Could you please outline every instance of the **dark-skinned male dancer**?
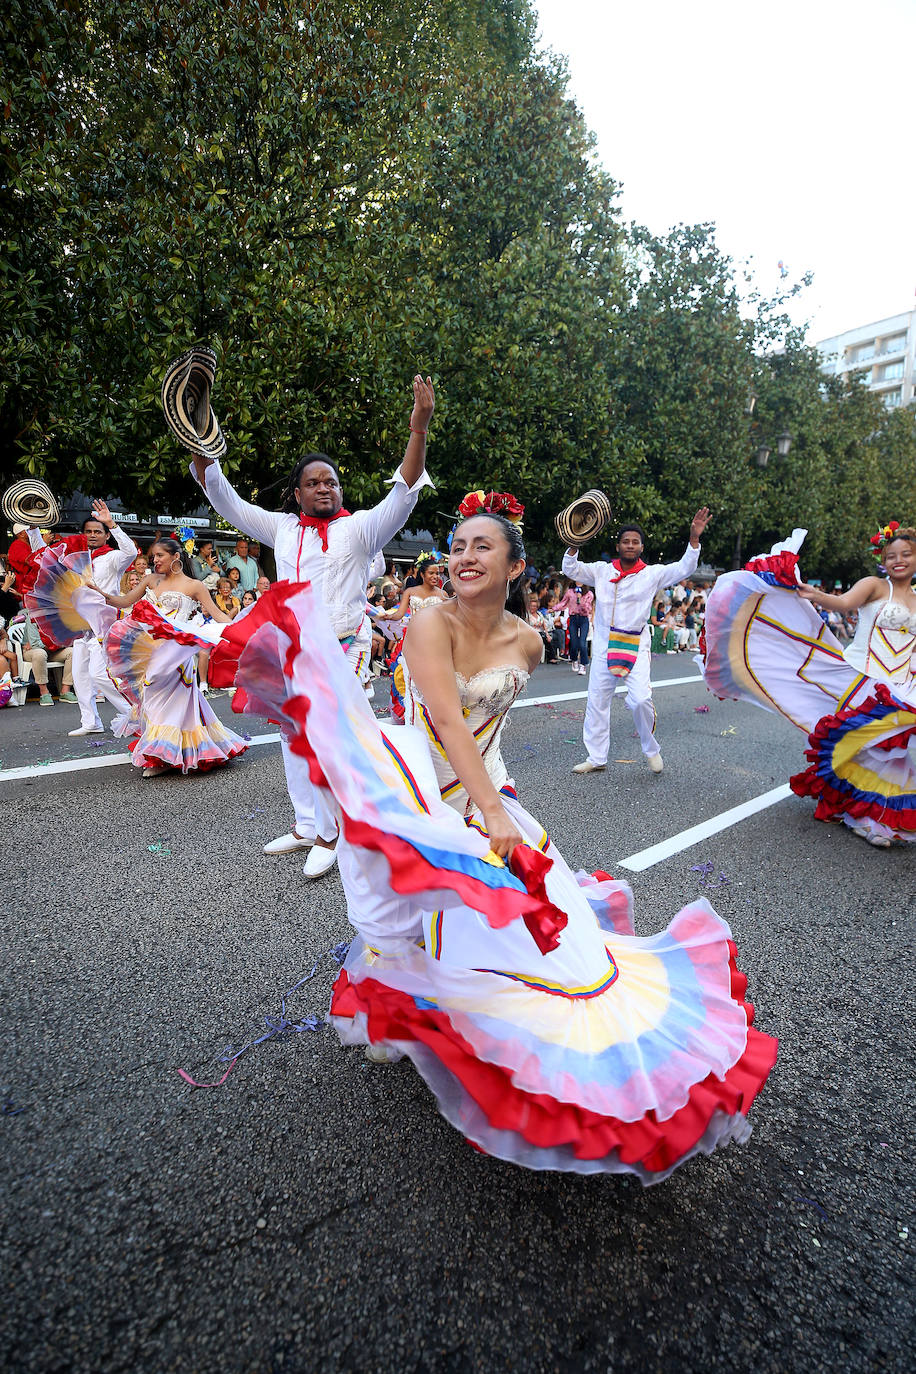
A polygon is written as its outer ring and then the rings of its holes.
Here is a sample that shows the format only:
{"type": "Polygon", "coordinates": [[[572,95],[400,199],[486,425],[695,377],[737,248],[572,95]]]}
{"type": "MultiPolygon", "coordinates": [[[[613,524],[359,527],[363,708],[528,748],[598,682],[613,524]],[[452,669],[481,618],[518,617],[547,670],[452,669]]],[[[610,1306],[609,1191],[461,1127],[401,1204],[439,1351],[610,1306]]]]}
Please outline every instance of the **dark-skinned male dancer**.
{"type": "MultiPolygon", "coordinates": [[[[426,435],[436,402],[432,382],[417,375],[413,380],[414,404],[409,423],[410,436],[401,465],[391,480],[392,489],[376,507],[351,514],[343,508],[343,494],[337,469],[324,454],[310,453],[298,461],[289,477],[281,512],[271,512],[242,500],[225,477],[217,461],[196,455],[190,469],[217,514],[274,550],[278,580],[310,581],[319,589],[333,628],[358,676],[367,681],[371,635],[366,609],[366,589],[372,560],[406,523],[424,486],[432,484],[425,470],[426,435]]],[[[311,785],[306,761],[293,753],[283,740],[282,751],[288,789],[296,819],[291,831],[264,846],[266,854],[309,849],[304,871],[306,878],[318,878],[332,869],[336,860],[336,821],[322,795],[311,785]]]]}

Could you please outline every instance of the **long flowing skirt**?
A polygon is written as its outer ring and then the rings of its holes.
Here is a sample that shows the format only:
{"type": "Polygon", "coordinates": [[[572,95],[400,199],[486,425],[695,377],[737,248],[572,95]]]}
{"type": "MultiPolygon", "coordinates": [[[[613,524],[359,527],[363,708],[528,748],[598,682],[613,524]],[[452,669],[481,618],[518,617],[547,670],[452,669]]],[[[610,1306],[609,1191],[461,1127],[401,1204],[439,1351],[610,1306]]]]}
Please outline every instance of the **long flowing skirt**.
{"type": "Polygon", "coordinates": [[[270,594],[273,623],[263,623],[242,652],[237,676],[252,711],[278,719],[296,751],[308,760],[313,783],[332,792],[341,816],[340,866],[356,936],[333,993],[330,1017],[344,1043],[382,1044],[407,1054],[434,1093],[442,1114],[482,1151],[537,1169],[633,1173],[645,1183],[659,1182],[688,1157],[750,1134],[746,1114],[775,1062],[776,1041],[754,1029],[728,926],[703,899],[686,906],[658,936],[634,934],[629,888],[604,874],[573,874],[538,822],[521,807],[509,785],[504,802],[526,839],[507,866],[491,853],[481,816],[465,819],[441,800],[426,740],[413,727],[381,728],[347,668],[308,584],[270,594]]]}
{"type": "Polygon", "coordinates": [[[142,768],[162,764],[185,773],[220,766],[246,751],[247,744],[240,736],[222,724],[199,689],[195,662],[199,650],[212,648],[213,638],[201,635],[202,628],[164,618],[148,601],[141,600],[132,607],[130,615],[113,623],[106,640],[109,659],[128,699],[138,706],[141,728],[139,737],[130,744],[133,765],[142,768]]]}
{"type": "MultiPolygon", "coordinates": [[[[911,742],[916,734],[916,698],[899,687],[892,687],[859,673],[846,660],[840,645],[812,605],[789,586],[778,585],[758,572],[746,570],[721,576],[708,599],[704,632],[706,658],[700,661],[708,687],[720,698],[745,700],[784,716],[807,734],[809,767],[789,780],[794,792],[817,798],[816,819],[843,822],[875,843],[916,840],[916,773],[911,742]]],[[[768,559],[756,560],[764,574],[768,559]]]]}

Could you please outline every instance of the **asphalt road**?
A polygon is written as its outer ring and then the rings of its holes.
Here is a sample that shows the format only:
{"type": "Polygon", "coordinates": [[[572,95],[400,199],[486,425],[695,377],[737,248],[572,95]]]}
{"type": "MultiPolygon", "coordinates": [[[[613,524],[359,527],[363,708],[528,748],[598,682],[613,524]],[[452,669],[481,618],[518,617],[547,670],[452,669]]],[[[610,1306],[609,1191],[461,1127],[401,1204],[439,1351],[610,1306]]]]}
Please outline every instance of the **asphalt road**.
{"type": "MultiPolygon", "coordinates": [[[[641,931],[658,929],[706,880],[711,901],[732,926],[761,1029],[780,1037],[780,1060],[753,1112],[750,1143],[690,1162],[665,1184],[645,1191],[631,1180],[534,1174],[476,1154],[442,1119],[410,1065],[372,1067],[321,1023],[348,924],[338,875],[305,887],[297,858],[268,859],[260,847],[291,821],[277,745],[260,745],[218,774],[144,781],[127,765],[53,773],[52,762],[122,753],[108,738],[69,740],[76,707],[0,712],[0,778],[5,862],[3,1001],[0,1364],[13,1371],[189,1371],[300,1374],[314,1370],[468,1374],[472,1371],[900,1371],[913,1369],[913,1221],[912,928],[913,854],[872,849],[841,828],[814,823],[811,803],[792,797],[630,878],[641,931]],[[244,1054],[221,1087],[196,1091],[176,1071],[209,1083],[224,1075],[223,1051],[261,1035],[282,994],[318,966],[287,1004],[291,1019],[317,1018],[318,1029],[271,1039],[244,1054]],[[9,774],[38,764],[36,777],[9,774]]],[[[615,761],[604,775],[572,776],[581,753],[581,698],[513,711],[504,749],[525,805],[542,819],[573,865],[603,868],[784,782],[803,766],[803,737],[784,721],[748,706],[718,703],[696,682],[657,690],[665,773],[648,772],[621,701],[615,711],[615,761]]],[[[563,667],[542,667],[528,696],[584,691],[584,682],[563,667]]],[[[655,661],[658,681],[694,672],[684,655],[655,661]]]]}

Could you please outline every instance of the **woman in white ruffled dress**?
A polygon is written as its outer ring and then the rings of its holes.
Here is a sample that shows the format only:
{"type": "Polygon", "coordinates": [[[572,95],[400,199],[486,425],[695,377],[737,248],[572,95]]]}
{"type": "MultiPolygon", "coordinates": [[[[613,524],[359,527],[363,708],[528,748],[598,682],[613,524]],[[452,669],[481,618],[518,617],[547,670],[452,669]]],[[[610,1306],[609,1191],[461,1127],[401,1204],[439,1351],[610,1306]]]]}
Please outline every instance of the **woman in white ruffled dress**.
{"type": "Polygon", "coordinates": [[[406,726],[380,727],[355,680],[338,662],[331,632],[309,585],[271,588],[271,621],[259,627],[243,650],[236,679],[251,711],[278,720],[317,785],[332,792],[341,823],[340,868],[355,936],[332,996],[331,1020],[345,1044],[363,1044],[372,1060],[408,1057],[434,1093],[441,1113],[480,1151],[536,1169],[632,1173],[644,1183],[658,1182],[691,1156],[748,1136],[747,1112],[775,1062],[777,1042],[755,1030],[729,929],[703,898],[690,904],[657,936],[634,935],[629,887],[603,873],[574,875],[541,826],[518,802],[499,749],[508,711],[541,657],[541,640],[505,602],[519,591],[525,561],[519,531],[504,520],[485,514],[456,527],[448,568],[455,599],[416,614],[405,647],[406,726]]]}

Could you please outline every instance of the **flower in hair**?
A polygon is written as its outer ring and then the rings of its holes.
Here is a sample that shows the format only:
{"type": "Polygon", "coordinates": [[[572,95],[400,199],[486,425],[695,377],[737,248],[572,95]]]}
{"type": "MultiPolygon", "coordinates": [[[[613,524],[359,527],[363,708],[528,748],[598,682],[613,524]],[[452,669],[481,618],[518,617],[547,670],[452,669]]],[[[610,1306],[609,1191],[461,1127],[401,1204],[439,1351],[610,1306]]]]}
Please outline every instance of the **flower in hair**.
{"type": "Polygon", "coordinates": [[[194,552],[195,546],[195,535],[193,529],[188,526],[182,526],[174,531],[173,538],[182,545],[189,556],[194,552]]]}
{"type": "Polygon", "coordinates": [[[520,525],[524,514],[524,506],[512,493],[477,490],[467,494],[458,507],[459,514],[464,518],[482,514],[501,515],[512,524],[520,525]]]}
{"type": "Polygon", "coordinates": [[[870,538],[870,551],[879,561],[882,556],[885,545],[895,537],[897,531],[900,527],[899,522],[895,521],[890,521],[870,538]]]}

